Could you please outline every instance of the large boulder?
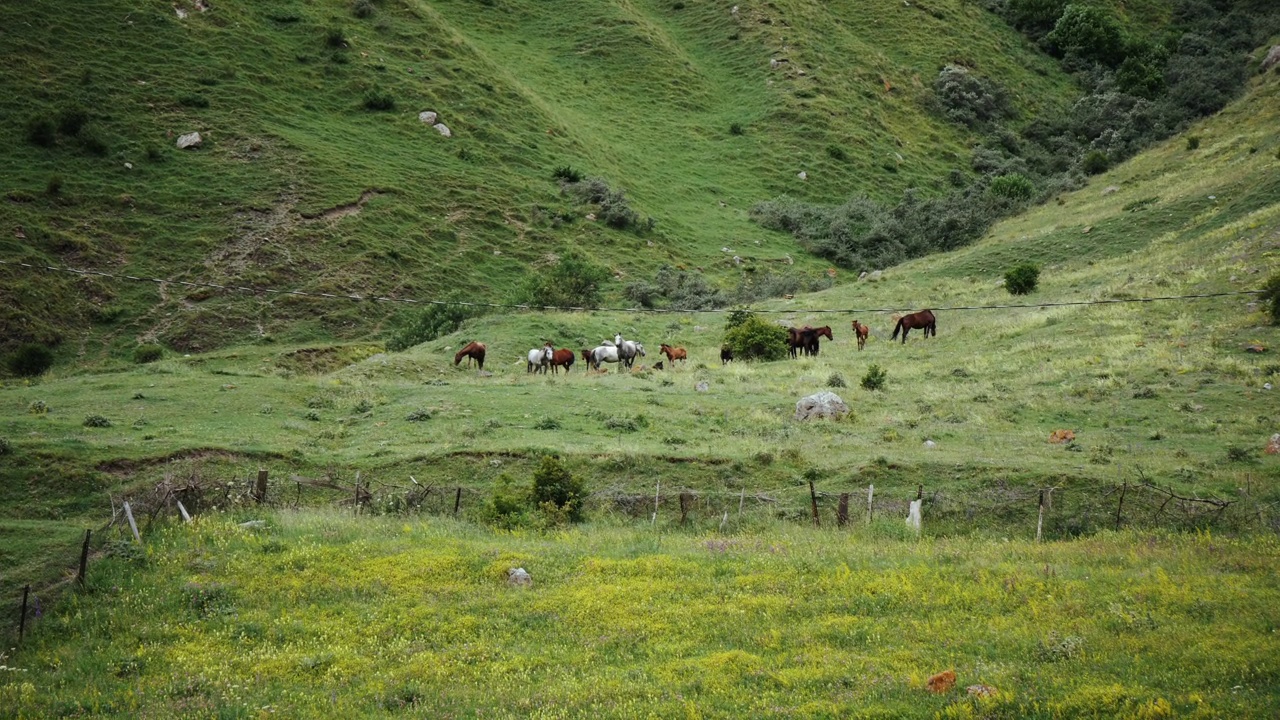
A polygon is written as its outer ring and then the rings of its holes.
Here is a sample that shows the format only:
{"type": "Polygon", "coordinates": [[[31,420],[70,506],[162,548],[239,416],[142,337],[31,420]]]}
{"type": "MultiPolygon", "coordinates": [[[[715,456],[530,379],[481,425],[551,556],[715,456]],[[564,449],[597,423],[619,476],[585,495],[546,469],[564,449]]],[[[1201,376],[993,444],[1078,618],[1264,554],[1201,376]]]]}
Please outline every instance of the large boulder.
{"type": "Polygon", "coordinates": [[[197,147],[202,144],[203,139],[199,132],[193,132],[181,135],[177,138],[176,145],[179,149],[185,149],[197,147]]]}
{"type": "Polygon", "coordinates": [[[1264,59],[1261,66],[1261,71],[1265,72],[1273,67],[1273,66],[1280,65],[1280,45],[1272,47],[1264,59]]]}
{"type": "Polygon", "coordinates": [[[823,391],[803,398],[796,403],[795,420],[807,420],[815,418],[822,418],[839,419],[850,412],[849,406],[835,393],[828,391],[823,391]]]}

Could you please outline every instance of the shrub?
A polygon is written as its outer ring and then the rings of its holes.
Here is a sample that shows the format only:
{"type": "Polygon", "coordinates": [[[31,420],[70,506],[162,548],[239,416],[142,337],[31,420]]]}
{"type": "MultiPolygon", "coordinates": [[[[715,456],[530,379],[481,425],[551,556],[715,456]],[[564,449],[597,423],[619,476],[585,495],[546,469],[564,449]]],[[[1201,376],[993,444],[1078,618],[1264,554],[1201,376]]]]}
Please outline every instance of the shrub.
{"type": "Polygon", "coordinates": [[[352,6],[352,12],[355,17],[363,19],[371,17],[375,11],[375,6],[371,0],[355,0],[352,6]]]}
{"type": "Polygon", "coordinates": [[[641,231],[652,228],[654,224],[653,219],[644,219],[630,206],[624,190],[611,188],[605,180],[598,178],[589,178],[576,182],[562,182],[562,190],[574,196],[580,202],[598,205],[597,217],[608,225],[617,229],[634,228],[641,231]]]}
{"type": "Polygon", "coordinates": [[[74,108],[64,110],[60,115],[58,122],[58,132],[64,135],[70,136],[74,136],[78,135],[83,127],[88,121],[88,117],[87,112],[74,108]]]}
{"type": "Polygon", "coordinates": [[[581,172],[569,165],[565,165],[554,168],[552,175],[553,178],[566,184],[574,184],[582,181],[583,175],[581,172]]]}
{"type": "Polygon", "coordinates": [[[826,147],[826,152],[828,156],[837,161],[843,162],[849,160],[848,155],[844,149],[838,145],[831,144],[826,147]]]}
{"type": "Polygon", "coordinates": [[[532,273],[521,290],[517,294],[517,303],[542,306],[579,307],[596,305],[600,298],[600,289],[611,276],[609,270],[592,262],[575,249],[564,254],[555,266],[532,273]]]}
{"type": "Polygon", "coordinates": [[[374,111],[390,111],[395,109],[395,101],[393,96],[386,92],[374,90],[365,95],[363,105],[367,110],[374,111]]]}
{"type": "Polygon", "coordinates": [[[730,124],[729,129],[730,134],[735,136],[739,136],[744,135],[745,131],[744,127],[741,123],[735,122],[730,124]]]}
{"type": "Polygon", "coordinates": [[[111,427],[112,424],[110,420],[101,415],[95,414],[91,414],[86,417],[83,423],[84,427],[97,428],[104,428],[111,427]]]}
{"type": "Polygon", "coordinates": [[[423,409],[419,409],[411,412],[405,417],[405,420],[411,422],[420,422],[432,419],[432,414],[429,410],[423,409]]]}
{"type": "Polygon", "coordinates": [[[1081,162],[1081,170],[1089,175],[1095,175],[1106,171],[1110,166],[1110,158],[1106,152],[1099,150],[1092,150],[1084,156],[1081,162]]]}
{"type": "Polygon", "coordinates": [[[29,403],[27,412],[30,414],[43,415],[48,413],[49,409],[46,403],[41,400],[36,400],[29,403]]]}
{"type": "Polygon", "coordinates": [[[583,483],[568,471],[556,456],[544,456],[534,474],[532,497],[535,503],[540,507],[549,504],[556,509],[567,512],[568,521],[575,522],[581,520],[581,512],[585,489],[583,483]]]}
{"type": "Polygon", "coordinates": [[[0,437],[0,456],[12,454],[13,449],[11,442],[6,438],[0,437]]]}
{"type": "Polygon", "coordinates": [[[1186,149],[1189,151],[1197,150],[1200,146],[1201,140],[1199,136],[1191,135],[1186,138],[1186,149]]]}
{"type": "Polygon", "coordinates": [[[1036,290],[1041,269],[1036,265],[1031,263],[1023,263],[1007,271],[1005,275],[1005,288],[1012,295],[1026,295],[1036,290]]]}
{"type": "Polygon", "coordinates": [[[1043,662],[1055,662],[1072,659],[1078,657],[1083,653],[1084,639],[1078,636],[1069,636],[1061,637],[1054,631],[1046,638],[1040,641],[1037,648],[1037,659],[1043,662]]]}
{"type": "Polygon", "coordinates": [[[1234,445],[1229,445],[1226,450],[1227,461],[1241,463],[1253,460],[1253,453],[1250,449],[1234,445]]]}
{"type": "Polygon", "coordinates": [[[860,383],[861,387],[866,390],[875,391],[883,389],[887,381],[887,372],[877,364],[872,364],[868,368],[860,383]]]}
{"type": "Polygon", "coordinates": [[[56,136],[54,124],[48,118],[34,118],[28,123],[27,132],[27,138],[31,143],[41,147],[51,148],[56,142],[56,136]]]}
{"type": "Polygon", "coordinates": [[[498,477],[493,490],[485,502],[482,512],[482,517],[486,522],[503,528],[510,529],[521,526],[524,522],[526,513],[529,509],[531,500],[529,488],[517,486],[511,477],[504,473],[498,477]]]}
{"type": "Polygon", "coordinates": [[[1259,298],[1264,304],[1271,318],[1272,324],[1280,325],[1280,273],[1276,273],[1271,276],[1263,286],[1259,298]]]}
{"type": "Polygon", "coordinates": [[[84,150],[91,155],[99,157],[105,157],[109,152],[109,145],[103,137],[98,133],[91,130],[81,131],[80,138],[84,150]]]}
{"type": "Polygon", "coordinates": [[[841,374],[837,372],[833,372],[827,379],[826,384],[828,387],[839,388],[847,387],[846,381],[841,374]]]}
{"type": "Polygon", "coordinates": [[[556,430],[561,428],[561,424],[559,420],[553,417],[548,416],[544,416],[535,422],[533,428],[541,430],[556,430]]]}
{"type": "Polygon", "coordinates": [[[21,346],[11,354],[8,360],[8,368],[12,374],[24,377],[33,377],[41,375],[51,367],[54,361],[54,353],[47,347],[37,343],[28,343],[21,346]]]}
{"type": "Polygon", "coordinates": [[[1051,49],[1061,56],[1074,57],[1098,63],[1114,69],[1125,59],[1128,40],[1118,21],[1106,8],[1090,5],[1071,4],[1066,6],[1049,34],[1045,36],[1045,41],[1051,49]]]}
{"type": "Polygon", "coordinates": [[[328,47],[338,49],[347,47],[347,40],[342,29],[338,28],[332,28],[326,31],[325,42],[328,47]]]}
{"type": "Polygon", "coordinates": [[[1023,202],[1030,201],[1035,194],[1035,187],[1031,180],[1021,174],[1015,173],[998,177],[991,181],[988,190],[991,194],[1017,202],[1023,202]]]}
{"type": "Polygon", "coordinates": [[[64,182],[62,176],[56,174],[49,177],[45,191],[48,196],[56,196],[60,194],[64,182]]]}
{"type": "Polygon", "coordinates": [[[973,127],[1009,116],[1012,112],[1007,95],[1000,86],[991,80],[979,77],[964,67],[956,65],[947,65],[939,73],[934,83],[934,95],[947,117],[956,122],[973,127]]]}
{"type": "Polygon", "coordinates": [[[433,304],[426,308],[406,326],[397,331],[387,342],[386,346],[389,351],[396,352],[402,351],[416,345],[434,340],[442,336],[456,331],[466,319],[474,315],[474,310],[467,306],[452,304],[433,304]]]}
{"type": "Polygon", "coordinates": [[[754,360],[769,361],[785,359],[788,354],[788,334],[785,328],[748,313],[748,317],[725,331],[724,344],[730,348],[735,360],[754,360]]]}
{"type": "Polygon", "coordinates": [[[144,344],[136,347],[133,354],[134,363],[143,364],[154,362],[161,359],[164,355],[164,351],[163,347],[157,344],[144,344]]]}

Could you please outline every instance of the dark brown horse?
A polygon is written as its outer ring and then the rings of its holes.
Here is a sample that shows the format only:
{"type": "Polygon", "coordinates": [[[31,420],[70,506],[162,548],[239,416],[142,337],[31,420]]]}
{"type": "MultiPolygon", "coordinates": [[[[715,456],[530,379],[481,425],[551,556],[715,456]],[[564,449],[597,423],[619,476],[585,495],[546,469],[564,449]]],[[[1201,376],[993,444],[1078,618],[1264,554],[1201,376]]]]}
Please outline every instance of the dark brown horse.
{"type": "Polygon", "coordinates": [[[861,351],[864,347],[869,334],[869,326],[860,324],[856,319],[852,321],[852,329],[856,335],[858,351],[861,351]]]}
{"type": "Polygon", "coordinates": [[[824,336],[830,340],[834,338],[830,326],[815,328],[807,325],[801,328],[787,327],[789,351],[792,358],[797,357],[797,350],[803,351],[806,356],[816,356],[819,352],[819,338],[824,336]]]}
{"type": "Polygon", "coordinates": [[[896,325],[890,341],[897,339],[898,333],[902,331],[902,344],[906,341],[907,335],[910,329],[923,329],[926,338],[932,335],[936,337],[936,318],[930,310],[926,309],[921,311],[900,317],[896,325]]]}
{"type": "Polygon", "coordinates": [[[687,352],[685,348],[681,347],[672,347],[666,344],[660,344],[660,352],[666,354],[669,362],[673,362],[676,360],[687,361],[687,352]]]}
{"type": "Polygon", "coordinates": [[[455,367],[459,364],[464,357],[468,359],[468,367],[470,367],[471,360],[475,360],[478,366],[478,369],[483,370],[483,366],[486,352],[486,345],[480,342],[472,341],[463,347],[455,356],[455,367]]]}
{"type": "Polygon", "coordinates": [[[727,345],[722,345],[720,352],[720,357],[722,361],[722,365],[734,360],[733,350],[727,345]]]}
{"type": "Polygon", "coordinates": [[[550,364],[553,373],[558,373],[558,368],[563,367],[567,374],[570,370],[571,366],[574,364],[576,356],[574,352],[568,349],[554,350],[550,364]]]}

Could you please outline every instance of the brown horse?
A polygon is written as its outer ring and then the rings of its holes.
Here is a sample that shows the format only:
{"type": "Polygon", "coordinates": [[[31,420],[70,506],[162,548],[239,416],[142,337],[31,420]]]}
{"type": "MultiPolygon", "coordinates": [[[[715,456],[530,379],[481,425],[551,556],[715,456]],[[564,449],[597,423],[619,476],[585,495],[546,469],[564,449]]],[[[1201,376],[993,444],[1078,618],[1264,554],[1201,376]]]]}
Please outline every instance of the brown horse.
{"type": "Polygon", "coordinates": [[[459,364],[464,357],[468,359],[468,367],[470,367],[472,358],[476,361],[479,370],[483,370],[483,366],[486,352],[486,345],[476,341],[472,341],[463,347],[455,356],[455,367],[459,364]]]}
{"type": "Polygon", "coordinates": [[[674,348],[666,344],[660,344],[660,352],[666,354],[669,362],[673,362],[676,360],[687,361],[687,352],[685,348],[681,347],[676,347],[674,348]]]}
{"type": "Polygon", "coordinates": [[[733,350],[727,345],[722,345],[720,352],[720,357],[723,365],[734,360],[733,350]]]}
{"type": "Polygon", "coordinates": [[[797,350],[803,351],[806,356],[815,356],[819,354],[819,338],[824,336],[830,340],[834,339],[830,326],[815,328],[807,325],[801,328],[787,327],[789,336],[788,341],[789,351],[792,358],[797,357],[797,350]]]}
{"type": "Polygon", "coordinates": [[[902,331],[902,344],[906,341],[907,335],[910,329],[923,329],[926,338],[932,334],[936,338],[936,318],[930,310],[927,309],[904,316],[899,319],[891,337],[891,341],[897,339],[898,333],[902,331]]]}
{"type": "Polygon", "coordinates": [[[813,334],[809,339],[805,349],[806,354],[816,356],[819,354],[819,337],[825,337],[829,340],[833,340],[833,335],[830,326],[822,326],[821,328],[812,328],[813,334]]]}
{"type": "Polygon", "coordinates": [[[551,368],[553,373],[558,373],[558,368],[563,367],[568,374],[575,361],[576,356],[574,352],[568,349],[554,350],[551,361],[551,368]]]}
{"type": "Polygon", "coordinates": [[[852,321],[852,329],[856,336],[858,350],[861,351],[864,347],[869,334],[869,326],[860,324],[856,319],[852,321]]]}

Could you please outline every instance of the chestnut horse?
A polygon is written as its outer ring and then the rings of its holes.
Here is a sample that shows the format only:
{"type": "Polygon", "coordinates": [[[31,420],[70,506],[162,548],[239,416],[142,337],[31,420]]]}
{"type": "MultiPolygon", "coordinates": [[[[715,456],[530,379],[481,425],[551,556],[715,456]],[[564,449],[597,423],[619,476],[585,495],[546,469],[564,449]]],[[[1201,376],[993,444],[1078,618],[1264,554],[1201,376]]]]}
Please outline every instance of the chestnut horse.
{"type": "Polygon", "coordinates": [[[669,362],[673,362],[676,360],[680,360],[683,362],[687,360],[687,352],[685,348],[681,347],[676,347],[674,348],[666,344],[660,344],[660,352],[666,354],[669,362]]]}
{"type": "Polygon", "coordinates": [[[472,341],[463,347],[455,356],[455,366],[457,366],[465,356],[467,359],[469,368],[473,358],[476,362],[479,370],[483,370],[483,366],[486,352],[486,345],[480,342],[472,341]]]}
{"type": "Polygon", "coordinates": [[[563,367],[566,373],[570,372],[571,367],[574,363],[576,357],[574,352],[568,349],[560,349],[553,352],[551,363],[551,368],[553,373],[558,373],[558,368],[563,367]]]}
{"type": "Polygon", "coordinates": [[[790,354],[793,359],[797,356],[797,349],[802,350],[806,356],[815,356],[819,354],[819,338],[823,336],[832,341],[833,336],[830,326],[824,326],[820,328],[814,328],[807,325],[801,328],[787,328],[789,336],[788,342],[790,354]]]}
{"type": "Polygon", "coordinates": [[[869,334],[869,326],[860,324],[856,319],[852,321],[852,329],[856,335],[858,351],[861,351],[864,347],[869,334]]]}
{"type": "Polygon", "coordinates": [[[923,329],[926,338],[932,334],[936,338],[936,318],[930,310],[927,309],[901,317],[896,324],[891,340],[896,340],[900,329],[902,333],[902,342],[904,345],[910,329],[923,329]]]}

